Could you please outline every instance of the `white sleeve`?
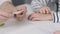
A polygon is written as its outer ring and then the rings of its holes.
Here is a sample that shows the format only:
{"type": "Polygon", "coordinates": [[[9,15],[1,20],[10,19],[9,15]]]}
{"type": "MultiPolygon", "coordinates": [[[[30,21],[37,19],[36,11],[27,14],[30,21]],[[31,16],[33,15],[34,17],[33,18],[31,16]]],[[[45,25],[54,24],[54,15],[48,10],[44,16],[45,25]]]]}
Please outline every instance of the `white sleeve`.
{"type": "Polygon", "coordinates": [[[48,1],[46,0],[32,0],[31,5],[34,11],[35,9],[35,11],[43,7],[44,6],[46,6],[48,1]]]}
{"type": "Polygon", "coordinates": [[[53,22],[56,23],[60,23],[60,12],[53,12],[53,22]]]}
{"type": "Polygon", "coordinates": [[[31,5],[34,11],[35,10],[36,12],[36,9],[40,8],[44,5],[41,5],[44,3],[37,1],[39,0],[32,0],[31,5]]]}
{"type": "Polygon", "coordinates": [[[60,22],[60,11],[58,14],[59,20],[59,24],[60,22]]]}
{"type": "Polygon", "coordinates": [[[1,6],[4,2],[8,1],[11,2],[11,0],[0,0],[0,4],[1,6]]]}
{"type": "Polygon", "coordinates": [[[58,13],[54,12],[53,13],[53,21],[54,23],[58,23],[59,22],[58,19],[58,13]]]}

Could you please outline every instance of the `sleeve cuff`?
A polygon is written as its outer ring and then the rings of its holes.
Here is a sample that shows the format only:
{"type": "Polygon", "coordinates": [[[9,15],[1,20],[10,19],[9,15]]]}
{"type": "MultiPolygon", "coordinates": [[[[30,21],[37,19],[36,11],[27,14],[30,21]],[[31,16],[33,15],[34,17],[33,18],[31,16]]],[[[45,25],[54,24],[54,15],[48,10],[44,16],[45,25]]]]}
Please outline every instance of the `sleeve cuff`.
{"type": "Polygon", "coordinates": [[[58,12],[59,21],[60,23],[60,12],[58,12]]]}
{"type": "Polygon", "coordinates": [[[58,12],[54,12],[52,13],[53,15],[53,21],[54,23],[58,23],[59,21],[59,19],[58,12]]]}
{"type": "Polygon", "coordinates": [[[60,12],[53,12],[53,19],[54,23],[60,23],[60,12]]]}

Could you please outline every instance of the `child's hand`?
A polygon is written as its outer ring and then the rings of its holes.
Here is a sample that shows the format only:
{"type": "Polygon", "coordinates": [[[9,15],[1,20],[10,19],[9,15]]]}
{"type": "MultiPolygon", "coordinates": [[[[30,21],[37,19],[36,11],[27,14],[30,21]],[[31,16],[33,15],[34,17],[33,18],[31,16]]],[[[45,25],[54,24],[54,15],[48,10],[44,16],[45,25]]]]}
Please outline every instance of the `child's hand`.
{"type": "Polygon", "coordinates": [[[12,15],[12,14],[8,12],[6,12],[0,9],[0,22],[4,22],[13,16],[12,15]]]}
{"type": "Polygon", "coordinates": [[[29,20],[36,21],[48,21],[52,20],[52,18],[51,14],[44,14],[34,13],[36,14],[32,14],[29,16],[29,20]]]}
{"type": "Polygon", "coordinates": [[[26,15],[27,8],[24,6],[21,6],[17,7],[18,12],[19,11],[23,11],[21,13],[17,14],[16,13],[16,18],[21,21],[22,20],[23,20],[26,15]]]}
{"type": "Polygon", "coordinates": [[[42,8],[38,10],[37,9],[37,13],[44,14],[50,14],[51,12],[50,8],[48,7],[44,7],[42,8]]]}
{"type": "Polygon", "coordinates": [[[55,34],[60,34],[60,31],[56,31],[56,32],[53,33],[55,34]]]}

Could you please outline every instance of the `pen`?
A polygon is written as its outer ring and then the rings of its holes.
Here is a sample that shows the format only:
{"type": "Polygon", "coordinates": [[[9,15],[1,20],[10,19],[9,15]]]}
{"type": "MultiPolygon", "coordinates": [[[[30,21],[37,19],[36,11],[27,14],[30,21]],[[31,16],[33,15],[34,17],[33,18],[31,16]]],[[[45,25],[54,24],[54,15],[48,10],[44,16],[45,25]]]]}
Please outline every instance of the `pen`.
{"type": "Polygon", "coordinates": [[[21,15],[23,15],[23,12],[22,11],[18,11],[13,13],[13,14],[15,18],[17,14],[18,16],[18,14],[21,15]]]}
{"type": "Polygon", "coordinates": [[[12,13],[14,14],[18,14],[23,12],[21,11],[17,11],[17,12],[12,13]]]}

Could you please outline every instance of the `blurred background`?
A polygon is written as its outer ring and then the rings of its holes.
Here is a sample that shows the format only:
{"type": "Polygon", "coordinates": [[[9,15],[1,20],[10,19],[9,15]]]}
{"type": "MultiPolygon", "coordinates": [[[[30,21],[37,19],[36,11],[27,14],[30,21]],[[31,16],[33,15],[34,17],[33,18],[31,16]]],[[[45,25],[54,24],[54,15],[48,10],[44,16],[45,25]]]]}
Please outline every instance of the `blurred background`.
{"type": "Polygon", "coordinates": [[[15,6],[27,3],[28,4],[30,4],[32,0],[11,0],[15,6]]]}
{"type": "Polygon", "coordinates": [[[31,3],[32,0],[26,0],[26,3],[31,3]]]}

